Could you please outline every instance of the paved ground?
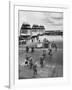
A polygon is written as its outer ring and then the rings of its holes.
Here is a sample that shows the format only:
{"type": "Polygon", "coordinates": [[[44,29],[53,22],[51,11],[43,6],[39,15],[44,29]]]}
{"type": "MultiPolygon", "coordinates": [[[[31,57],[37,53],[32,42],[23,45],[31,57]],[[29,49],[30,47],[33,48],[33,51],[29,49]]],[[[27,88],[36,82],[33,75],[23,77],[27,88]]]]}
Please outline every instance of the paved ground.
{"type": "Polygon", "coordinates": [[[46,58],[44,63],[44,67],[42,68],[41,68],[39,63],[39,59],[42,54],[42,50],[44,49],[35,49],[35,52],[34,53],[28,52],[30,53],[26,54],[33,57],[33,62],[36,63],[37,63],[37,75],[35,76],[33,76],[33,70],[28,68],[29,67],[27,67],[23,65],[20,65],[24,62],[26,53],[25,50],[26,49],[22,47],[22,49],[20,46],[19,51],[19,77],[20,79],[24,79],[28,78],[26,79],[31,78],[40,78],[55,77],[62,77],[63,75],[63,49],[62,48],[58,48],[57,52],[53,50],[52,54],[53,52],[53,55],[51,56],[49,56],[47,50],[46,51],[46,58]]]}
{"type": "Polygon", "coordinates": [[[41,78],[54,77],[62,77],[63,75],[62,70],[62,66],[57,65],[59,66],[52,65],[49,65],[47,66],[42,67],[44,68],[38,67],[37,68],[37,75],[34,76],[33,74],[33,70],[28,69],[30,68],[25,67],[21,67],[21,69],[19,75],[20,75],[19,78],[22,79],[26,79],[27,77],[27,79],[35,77],[36,78],[41,78]]]}

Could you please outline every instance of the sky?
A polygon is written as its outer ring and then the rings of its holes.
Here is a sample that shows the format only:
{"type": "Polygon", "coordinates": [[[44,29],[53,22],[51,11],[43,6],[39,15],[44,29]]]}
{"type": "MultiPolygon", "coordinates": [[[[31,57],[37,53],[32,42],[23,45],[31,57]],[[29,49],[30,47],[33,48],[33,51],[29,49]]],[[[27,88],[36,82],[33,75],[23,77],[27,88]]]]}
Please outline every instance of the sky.
{"type": "Polygon", "coordinates": [[[47,12],[43,11],[45,12],[30,11],[24,11],[20,10],[19,13],[19,31],[20,29],[22,24],[25,23],[30,24],[32,28],[33,23],[34,24],[40,25],[44,25],[45,29],[46,30],[50,30],[48,31],[53,30],[61,30],[62,32],[63,28],[63,13],[61,12],[47,12]]]}

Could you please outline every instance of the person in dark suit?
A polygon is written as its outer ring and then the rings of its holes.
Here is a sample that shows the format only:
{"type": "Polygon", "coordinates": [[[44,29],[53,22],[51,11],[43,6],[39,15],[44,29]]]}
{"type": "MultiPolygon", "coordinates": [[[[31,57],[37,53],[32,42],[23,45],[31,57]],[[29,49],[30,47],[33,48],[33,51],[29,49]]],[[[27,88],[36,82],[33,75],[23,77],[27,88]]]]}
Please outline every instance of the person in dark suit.
{"type": "Polygon", "coordinates": [[[29,51],[29,47],[27,45],[26,47],[26,53],[30,52],[29,51]]]}
{"type": "Polygon", "coordinates": [[[30,69],[34,68],[33,67],[33,61],[32,57],[30,57],[29,62],[30,69]]]}
{"type": "Polygon", "coordinates": [[[35,52],[34,51],[34,47],[31,47],[31,53],[35,52]]]}
{"type": "Polygon", "coordinates": [[[40,57],[40,65],[42,69],[43,67],[43,57],[40,57]]]}

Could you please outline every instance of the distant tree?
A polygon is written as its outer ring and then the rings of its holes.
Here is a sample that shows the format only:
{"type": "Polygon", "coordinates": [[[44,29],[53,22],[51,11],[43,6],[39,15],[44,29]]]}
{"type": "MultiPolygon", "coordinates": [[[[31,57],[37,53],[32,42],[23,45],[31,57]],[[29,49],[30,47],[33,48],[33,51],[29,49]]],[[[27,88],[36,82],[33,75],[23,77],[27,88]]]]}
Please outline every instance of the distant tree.
{"type": "Polygon", "coordinates": [[[46,28],[42,25],[41,25],[38,27],[42,30],[44,30],[46,28]]]}
{"type": "Polygon", "coordinates": [[[23,23],[21,27],[21,29],[30,29],[31,28],[30,24],[25,24],[23,23]]]}
{"type": "Polygon", "coordinates": [[[20,33],[27,33],[27,30],[31,29],[31,28],[30,24],[27,24],[23,23],[20,30],[20,33]]]}
{"type": "Polygon", "coordinates": [[[32,27],[32,29],[38,29],[40,27],[38,25],[34,24],[32,27]]]}
{"type": "Polygon", "coordinates": [[[39,30],[45,30],[45,27],[42,25],[39,26],[35,24],[32,26],[32,30],[36,31],[39,30]]]}
{"type": "Polygon", "coordinates": [[[32,30],[36,32],[39,28],[39,26],[35,24],[34,25],[33,23],[32,30]]]}

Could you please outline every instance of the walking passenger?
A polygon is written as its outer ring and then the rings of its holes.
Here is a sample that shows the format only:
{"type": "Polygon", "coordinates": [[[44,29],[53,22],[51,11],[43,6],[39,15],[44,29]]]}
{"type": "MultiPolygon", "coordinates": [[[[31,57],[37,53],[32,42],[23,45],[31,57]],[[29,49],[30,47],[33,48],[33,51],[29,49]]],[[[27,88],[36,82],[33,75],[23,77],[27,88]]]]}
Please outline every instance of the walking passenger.
{"type": "Polygon", "coordinates": [[[29,51],[29,47],[27,45],[26,47],[26,53],[30,52],[29,51]]]}
{"type": "Polygon", "coordinates": [[[57,51],[57,45],[55,43],[55,51],[57,51]]]}
{"type": "Polygon", "coordinates": [[[31,51],[33,54],[34,50],[34,47],[31,47],[31,51]]]}
{"type": "Polygon", "coordinates": [[[33,65],[33,74],[34,76],[37,75],[37,65],[33,65]]]}
{"type": "Polygon", "coordinates": [[[30,57],[29,62],[30,69],[32,69],[33,65],[33,61],[32,57],[30,57]]]}
{"type": "Polygon", "coordinates": [[[43,59],[45,59],[46,55],[46,50],[43,50],[43,55],[42,53],[43,59]]]}
{"type": "Polygon", "coordinates": [[[42,69],[43,66],[43,57],[40,57],[40,65],[42,69]]]}

